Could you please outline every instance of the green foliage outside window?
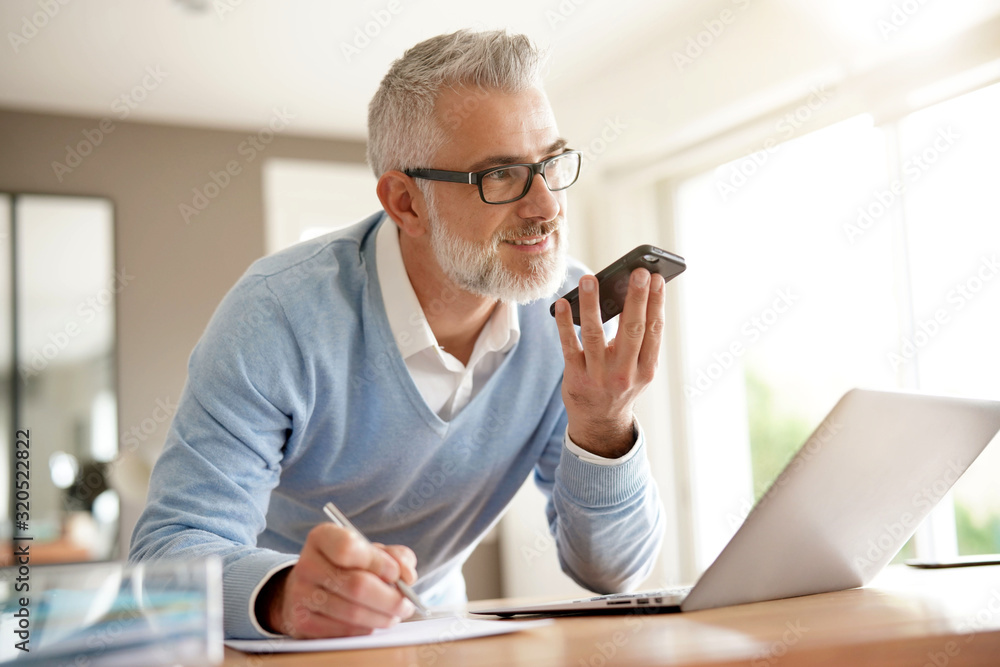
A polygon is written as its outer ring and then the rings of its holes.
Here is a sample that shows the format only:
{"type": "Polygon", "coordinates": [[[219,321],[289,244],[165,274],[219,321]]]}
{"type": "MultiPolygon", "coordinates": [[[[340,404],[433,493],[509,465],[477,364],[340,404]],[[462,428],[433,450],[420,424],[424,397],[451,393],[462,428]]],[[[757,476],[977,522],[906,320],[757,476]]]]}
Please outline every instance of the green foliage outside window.
{"type": "MultiPolygon", "coordinates": [[[[774,388],[765,381],[761,374],[748,365],[745,376],[754,496],[755,503],[764,494],[775,478],[817,426],[792,408],[782,406],[774,388]]],[[[971,510],[959,502],[955,506],[959,554],[1000,553],[1000,516],[992,514],[985,518],[976,518],[971,510]]],[[[903,548],[892,562],[900,562],[915,555],[912,538],[903,548]]]]}

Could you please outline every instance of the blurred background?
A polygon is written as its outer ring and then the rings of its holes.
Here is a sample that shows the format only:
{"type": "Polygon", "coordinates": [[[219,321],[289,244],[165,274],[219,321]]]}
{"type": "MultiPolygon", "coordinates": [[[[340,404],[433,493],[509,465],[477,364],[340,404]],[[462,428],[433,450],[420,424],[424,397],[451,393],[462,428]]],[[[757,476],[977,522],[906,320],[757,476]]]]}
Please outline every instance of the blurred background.
{"type": "MultiPolygon", "coordinates": [[[[596,270],[639,243],[654,243],[686,257],[689,271],[668,286],[668,327],[660,374],[638,407],[668,519],[667,542],[648,587],[690,582],[712,561],[777,473],[842,394],[851,387],[908,389],[1000,399],[1000,203],[1000,1],[850,0],[827,4],[802,0],[510,0],[503,5],[436,0],[333,3],[320,0],[7,0],[0,5],[0,371],[0,503],[4,540],[17,532],[35,535],[32,562],[122,559],[184,382],[188,356],[221,298],[254,259],[301,240],[349,224],[378,209],[373,176],[364,164],[367,103],[392,60],[423,38],[465,27],[524,32],[552,53],[545,83],[563,135],[586,156],[582,177],[569,192],[572,252],[596,270]],[[17,487],[17,438],[30,440],[30,526],[16,526],[17,487]]],[[[471,598],[580,592],[559,572],[538,493],[529,483],[465,567],[471,598]]],[[[994,441],[900,554],[932,557],[1000,551],[1000,447],[994,441]]]]}

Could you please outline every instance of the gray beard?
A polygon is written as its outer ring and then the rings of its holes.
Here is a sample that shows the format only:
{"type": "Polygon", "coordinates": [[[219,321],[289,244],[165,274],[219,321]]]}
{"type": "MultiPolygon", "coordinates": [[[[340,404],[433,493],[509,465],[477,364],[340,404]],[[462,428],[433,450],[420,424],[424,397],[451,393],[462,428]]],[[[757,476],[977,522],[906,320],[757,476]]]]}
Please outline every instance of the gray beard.
{"type": "Polygon", "coordinates": [[[448,278],[470,293],[509,303],[525,304],[554,295],[566,278],[566,253],[565,224],[560,221],[541,225],[529,224],[517,231],[517,236],[530,236],[545,233],[555,228],[554,238],[557,248],[537,257],[532,257],[529,272],[523,275],[509,270],[500,257],[500,244],[512,233],[508,230],[497,234],[489,242],[481,243],[467,241],[450,233],[445,227],[433,206],[428,206],[431,245],[437,261],[448,278]]]}

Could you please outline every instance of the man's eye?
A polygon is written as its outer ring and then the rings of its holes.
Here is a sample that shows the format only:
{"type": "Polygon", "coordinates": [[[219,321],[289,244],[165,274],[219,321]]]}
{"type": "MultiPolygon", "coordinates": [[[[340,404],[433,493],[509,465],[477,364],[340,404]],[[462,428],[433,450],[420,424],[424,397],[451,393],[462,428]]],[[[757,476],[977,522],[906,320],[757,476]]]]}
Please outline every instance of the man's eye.
{"type": "Polygon", "coordinates": [[[510,178],[511,174],[509,169],[498,169],[487,174],[486,178],[496,181],[501,181],[506,180],[510,178]]]}

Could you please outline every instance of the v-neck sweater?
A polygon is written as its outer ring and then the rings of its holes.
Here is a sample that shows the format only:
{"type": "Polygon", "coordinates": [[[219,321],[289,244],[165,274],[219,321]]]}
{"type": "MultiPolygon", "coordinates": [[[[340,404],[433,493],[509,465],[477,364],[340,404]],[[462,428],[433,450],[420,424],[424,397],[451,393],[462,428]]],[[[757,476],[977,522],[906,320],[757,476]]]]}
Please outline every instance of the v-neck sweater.
{"type": "MultiPolygon", "coordinates": [[[[386,216],[383,211],[355,225],[257,260],[223,299],[190,357],[187,380],[161,454],[153,470],[147,504],[132,535],[130,559],[220,557],[223,565],[224,628],[227,638],[265,637],[249,605],[267,574],[297,558],[310,529],[326,520],[321,507],[331,499],[371,541],[409,546],[419,558],[416,590],[429,605],[462,603],[466,593],[460,567],[530,474],[547,499],[546,513],[562,569],[582,586],[601,593],[628,590],[649,574],[662,540],[663,519],[656,487],[644,450],[619,465],[596,465],[564,451],[563,440],[567,419],[560,392],[563,362],[557,329],[544,301],[517,307],[522,335],[481,390],[448,422],[431,410],[412,381],[389,328],[375,264],[375,231],[386,216]]],[[[585,273],[582,266],[572,261],[564,292],[585,273]]]]}

